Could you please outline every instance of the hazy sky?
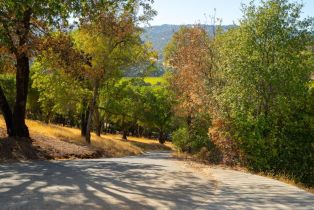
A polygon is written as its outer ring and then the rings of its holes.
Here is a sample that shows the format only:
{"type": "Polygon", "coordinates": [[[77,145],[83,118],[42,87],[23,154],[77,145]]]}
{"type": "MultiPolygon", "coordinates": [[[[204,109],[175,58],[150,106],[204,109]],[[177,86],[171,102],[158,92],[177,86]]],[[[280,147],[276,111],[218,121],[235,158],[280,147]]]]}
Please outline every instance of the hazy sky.
{"type": "MultiPolygon", "coordinates": [[[[251,0],[155,0],[154,5],[154,9],[158,11],[158,14],[151,23],[151,25],[172,24],[187,24],[200,23],[209,24],[211,23],[208,16],[214,14],[214,8],[216,8],[216,17],[222,18],[223,22],[222,24],[232,24],[234,20],[237,24],[237,20],[241,17],[241,3],[247,3],[251,0]]],[[[293,0],[295,1],[304,3],[303,16],[314,16],[314,0],[293,0]]]]}

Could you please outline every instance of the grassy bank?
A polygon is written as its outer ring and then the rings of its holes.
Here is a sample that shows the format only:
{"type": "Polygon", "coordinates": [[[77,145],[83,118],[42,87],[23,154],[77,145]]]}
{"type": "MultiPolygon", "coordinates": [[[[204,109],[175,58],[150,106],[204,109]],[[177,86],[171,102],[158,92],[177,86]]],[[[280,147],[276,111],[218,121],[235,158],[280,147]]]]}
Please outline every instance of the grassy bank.
{"type": "Polygon", "coordinates": [[[222,164],[214,164],[210,163],[208,159],[200,154],[201,153],[191,154],[184,152],[175,151],[172,154],[173,157],[179,160],[188,162],[192,164],[197,164],[202,165],[198,167],[203,167],[208,166],[213,167],[217,167],[239,171],[250,173],[266,177],[280,181],[288,184],[293,185],[304,190],[313,194],[314,194],[314,187],[309,187],[301,183],[298,183],[284,175],[276,175],[269,173],[256,173],[253,171],[251,171],[245,167],[239,165],[229,166],[222,164]]]}
{"type": "Polygon", "coordinates": [[[86,144],[83,137],[81,137],[79,129],[75,128],[64,127],[59,125],[47,124],[39,121],[27,120],[27,124],[30,130],[32,142],[28,144],[23,140],[6,137],[5,123],[2,117],[0,119],[0,161],[12,160],[35,159],[59,159],[82,158],[113,157],[119,157],[131,155],[138,155],[143,153],[143,152],[155,150],[171,150],[172,146],[169,142],[164,145],[159,144],[157,140],[153,140],[144,138],[129,137],[127,141],[121,139],[121,135],[114,135],[110,134],[98,136],[92,133],[92,141],[91,145],[86,144]]]}

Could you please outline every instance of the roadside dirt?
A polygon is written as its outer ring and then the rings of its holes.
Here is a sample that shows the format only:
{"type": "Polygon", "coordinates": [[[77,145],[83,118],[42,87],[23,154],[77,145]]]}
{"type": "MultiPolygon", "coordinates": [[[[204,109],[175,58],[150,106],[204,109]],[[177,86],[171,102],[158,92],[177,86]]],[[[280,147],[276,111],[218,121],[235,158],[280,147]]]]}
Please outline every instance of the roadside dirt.
{"type": "Polygon", "coordinates": [[[9,162],[20,161],[33,160],[56,159],[73,159],[80,158],[84,159],[93,158],[106,157],[105,151],[90,146],[71,143],[54,138],[46,136],[36,134],[32,136],[31,140],[27,139],[19,138],[9,138],[5,137],[5,130],[0,127],[0,162],[9,162]]]}

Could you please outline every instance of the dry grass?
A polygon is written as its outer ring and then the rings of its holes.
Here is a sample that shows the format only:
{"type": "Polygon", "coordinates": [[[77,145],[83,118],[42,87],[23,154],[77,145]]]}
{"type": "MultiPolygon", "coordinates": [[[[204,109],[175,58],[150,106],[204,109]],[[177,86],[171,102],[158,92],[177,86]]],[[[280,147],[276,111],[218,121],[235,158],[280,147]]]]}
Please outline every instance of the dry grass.
{"type": "Polygon", "coordinates": [[[233,170],[240,171],[248,173],[251,173],[277,180],[288,184],[293,185],[304,190],[313,194],[314,194],[314,187],[309,187],[301,183],[297,183],[292,179],[287,176],[283,175],[276,175],[269,173],[255,173],[242,166],[239,165],[229,166],[222,164],[213,164],[208,161],[208,160],[201,157],[197,154],[191,154],[183,152],[176,151],[172,153],[173,157],[179,160],[185,161],[190,164],[194,164],[205,165],[212,167],[218,167],[220,168],[233,170]]]}
{"type": "Polygon", "coordinates": [[[314,187],[309,187],[301,183],[294,182],[296,181],[292,179],[285,175],[276,175],[269,173],[257,173],[257,175],[258,175],[266,177],[273,179],[275,179],[282,182],[292,185],[293,185],[304,190],[313,194],[314,194],[314,187]]]}
{"type": "MultiPolygon", "coordinates": [[[[64,154],[56,158],[86,157],[82,154],[77,156],[75,153],[83,153],[79,150],[98,151],[102,151],[104,157],[119,157],[131,155],[139,155],[146,151],[157,150],[171,150],[172,146],[169,142],[164,145],[159,144],[157,140],[153,140],[144,138],[128,137],[127,141],[121,139],[121,135],[113,135],[111,134],[98,136],[92,133],[92,145],[87,145],[82,137],[81,137],[79,129],[60,126],[52,124],[48,125],[39,121],[27,120],[26,122],[29,128],[31,136],[35,145],[43,148],[47,147],[51,151],[58,151],[64,154]],[[71,146],[71,151],[66,151],[70,148],[71,146]]],[[[0,136],[5,136],[5,123],[2,117],[0,119],[0,136]]],[[[57,156],[59,155],[49,154],[53,156],[57,156]]]]}

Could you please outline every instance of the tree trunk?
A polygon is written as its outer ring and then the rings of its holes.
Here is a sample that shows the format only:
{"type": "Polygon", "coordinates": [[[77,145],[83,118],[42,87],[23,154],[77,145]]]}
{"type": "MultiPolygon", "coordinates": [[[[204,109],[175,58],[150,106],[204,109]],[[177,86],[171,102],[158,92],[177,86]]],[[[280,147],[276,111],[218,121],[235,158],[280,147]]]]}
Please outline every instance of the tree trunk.
{"type": "Polygon", "coordinates": [[[123,140],[127,140],[127,131],[125,123],[125,116],[123,116],[122,121],[123,136],[122,138],[123,140]]]}
{"type": "Polygon", "coordinates": [[[102,130],[103,132],[104,124],[104,118],[105,118],[103,114],[102,116],[100,112],[97,108],[96,111],[95,115],[97,124],[96,125],[96,134],[97,136],[101,136],[102,130]]]}
{"type": "Polygon", "coordinates": [[[52,115],[51,111],[48,111],[47,116],[46,114],[45,120],[44,120],[46,124],[50,124],[51,118],[51,113],[52,115]]]}
{"type": "MultiPolygon", "coordinates": [[[[26,112],[26,107],[28,91],[29,77],[30,70],[29,63],[29,58],[26,52],[21,49],[15,49],[14,52],[16,59],[16,98],[13,113],[14,136],[23,137],[29,138],[29,131],[27,127],[25,122],[26,112]]],[[[22,21],[21,22],[23,30],[17,29],[16,34],[18,35],[19,47],[24,47],[27,42],[30,29],[30,22],[32,14],[32,8],[27,8],[23,15],[22,21]]]]}
{"type": "Polygon", "coordinates": [[[162,129],[160,129],[159,136],[159,138],[158,139],[160,144],[164,144],[165,142],[164,134],[162,129]]]}
{"type": "Polygon", "coordinates": [[[1,86],[0,87],[0,104],[1,110],[4,116],[5,121],[7,129],[7,132],[8,136],[14,136],[14,130],[13,117],[12,112],[5,96],[1,86]]]}
{"type": "Polygon", "coordinates": [[[25,53],[16,56],[17,63],[16,64],[16,70],[17,68],[16,77],[16,99],[13,113],[14,135],[14,136],[23,137],[29,138],[29,132],[28,128],[25,123],[26,108],[27,96],[28,92],[29,72],[29,59],[25,53]]]}
{"type": "Polygon", "coordinates": [[[89,106],[88,108],[87,103],[85,99],[83,101],[83,109],[81,115],[81,136],[85,137],[86,136],[87,120],[88,115],[89,111],[89,106]]]}
{"type": "Polygon", "coordinates": [[[85,139],[88,144],[92,143],[91,142],[91,133],[92,119],[96,105],[98,96],[99,88],[99,82],[100,81],[96,80],[94,86],[93,97],[90,105],[88,118],[87,123],[86,130],[86,134],[85,139]]]}
{"type": "Polygon", "coordinates": [[[101,136],[103,125],[103,123],[104,125],[103,120],[100,120],[98,123],[96,131],[97,136],[101,136]]]}
{"type": "Polygon", "coordinates": [[[123,131],[123,135],[122,139],[125,140],[127,140],[127,129],[124,128],[123,131]]]}

